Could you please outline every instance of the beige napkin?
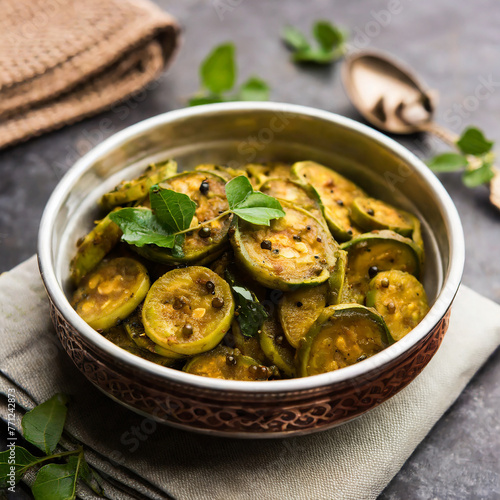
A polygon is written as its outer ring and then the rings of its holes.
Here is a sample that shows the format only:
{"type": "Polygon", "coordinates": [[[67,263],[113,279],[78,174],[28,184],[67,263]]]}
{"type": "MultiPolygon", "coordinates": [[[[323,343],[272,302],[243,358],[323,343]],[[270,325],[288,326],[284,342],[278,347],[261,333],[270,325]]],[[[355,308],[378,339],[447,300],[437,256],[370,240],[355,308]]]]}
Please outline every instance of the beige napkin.
{"type": "MultiPolygon", "coordinates": [[[[47,301],[34,257],[0,277],[0,336],[2,344],[0,390],[4,395],[9,387],[16,387],[19,405],[28,408],[47,399],[57,391],[73,395],[67,422],[65,448],[77,441],[84,443],[88,461],[106,476],[108,497],[115,499],[143,498],[132,492],[139,492],[147,498],[175,498],[180,500],[231,499],[371,499],[376,498],[436,422],[457,397],[474,374],[500,343],[500,306],[463,286],[456,299],[448,332],[440,349],[428,366],[415,381],[393,398],[355,421],[319,434],[279,440],[241,440],[217,438],[189,433],[156,424],[123,408],[100,393],[80,374],[60,347],[50,321],[47,301]]],[[[80,497],[91,498],[88,491],[81,490],[80,497]]],[[[5,408],[0,405],[2,418],[6,415],[5,408]]]]}
{"type": "Polygon", "coordinates": [[[0,0],[0,148],[19,142],[99,112],[138,91],[160,75],[172,58],[177,46],[179,29],[175,20],[148,0],[0,0]]]}

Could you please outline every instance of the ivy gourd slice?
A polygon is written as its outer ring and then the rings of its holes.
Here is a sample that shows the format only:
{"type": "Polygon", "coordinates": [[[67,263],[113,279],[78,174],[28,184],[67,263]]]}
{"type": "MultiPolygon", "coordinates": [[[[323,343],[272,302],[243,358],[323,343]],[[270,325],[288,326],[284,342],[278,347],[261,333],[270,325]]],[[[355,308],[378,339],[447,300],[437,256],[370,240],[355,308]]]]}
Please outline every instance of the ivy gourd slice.
{"type": "Polygon", "coordinates": [[[329,227],[334,237],[339,241],[345,241],[362,233],[353,223],[350,216],[352,203],[355,198],[367,196],[365,192],[354,183],[333,170],[315,162],[309,161],[295,163],[292,167],[292,173],[299,181],[313,186],[319,194],[324,208],[325,217],[329,227]]]}
{"type": "Polygon", "coordinates": [[[135,202],[147,197],[152,186],[161,182],[177,172],[177,163],[171,159],[164,162],[149,165],[143,174],[137,178],[129,181],[124,181],[117,185],[114,190],[103,195],[99,202],[100,206],[109,210],[117,206],[135,202]]]}
{"type": "Polygon", "coordinates": [[[213,260],[222,254],[228,244],[228,232],[233,215],[229,215],[204,226],[202,230],[196,228],[200,222],[212,219],[230,208],[225,194],[225,187],[226,181],[221,177],[213,173],[202,171],[191,171],[172,176],[160,185],[164,187],[187,195],[196,203],[197,207],[191,225],[193,229],[192,233],[187,233],[182,248],[183,256],[175,255],[171,249],[159,247],[155,245],[146,245],[142,247],[131,247],[139,254],[151,260],[165,264],[192,263],[203,264],[213,260]]]}
{"type": "Polygon", "coordinates": [[[421,271],[420,249],[413,241],[389,230],[382,230],[363,234],[348,242],[342,244],[342,249],[347,251],[348,257],[346,275],[346,284],[344,288],[343,301],[348,300],[352,302],[364,303],[365,296],[368,290],[369,282],[378,272],[395,269],[410,273],[419,278],[421,271]]]}
{"type": "Polygon", "coordinates": [[[281,206],[287,215],[279,219],[272,220],[269,226],[254,225],[243,220],[236,220],[234,226],[235,230],[230,239],[237,259],[255,280],[268,288],[286,291],[292,290],[299,286],[314,286],[327,281],[335,267],[338,246],[330,234],[321,223],[308,212],[283,201],[281,206]]]}
{"type": "Polygon", "coordinates": [[[303,184],[293,180],[285,178],[270,178],[264,182],[260,188],[260,191],[278,199],[287,201],[306,210],[319,220],[323,221],[324,217],[322,204],[318,193],[312,186],[303,184]]]}
{"type": "Polygon", "coordinates": [[[279,162],[268,162],[266,163],[252,163],[245,165],[245,169],[252,184],[255,188],[260,188],[269,178],[273,178],[275,177],[285,179],[291,177],[291,166],[285,163],[279,162]]]}
{"type": "Polygon", "coordinates": [[[289,344],[277,317],[272,316],[264,321],[261,328],[258,333],[260,346],[266,357],[273,365],[277,366],[281,373],[289,377],[295,377],[295,365],[294,363],[295,349],[289,344]]]}
{"type": "Polygon", "coordinates": [[[248,336],[244,336],[241,332],[240,326],[236,320],[233,320],[231,330],[233,343],[235,348],[239,349],[240,352],[245,356],[251,357],[260,363],[265,364],[266,362],[266,357],[261,347],[257,336],[250,337],[248,336]]]}
{"type": "Polygon", "coordinates": [[[414,223],[407,215],[407,213],[392,206],[380,200],[367,197],[358,197],[353,200],[352,207],[351,217],[358,226],[367,231],[382,229],[388,229],[393,231],[406,237],[411,237],[414,227],[414,223]]]}
{"type": "Polygon", "coordinates": [[[300,376],[309,376],[336,370],[356,363],[381,351],[393,342],[392,338],[383,319],[375,310],[356,304],[341,304],[325,308],[308,333],[298,352],[298,370],[300,376]]]}
{"type": "Polygon", "coordinates": [[[137,260],[126,257],[120,257],[101,262],[96,269],[87,275],[75,292],[72,300],[72,304],[78,314],[92,327],[97,330],[105,330],[115,325],[129,316],[143,300],[149,290],[150,282],[146,268],[137,260]]]}
{"type": "Polygon", "coordinates": [[[170,367],[177,361],[174,359],[169,357],[165,357],[141,348],[129,338],[121,325],[111,328],[102,334],[104,337],[119,347],[135,355],[152,362],[160,365],[170,367]]]}
{"type": "Polygon", "coordinates": [[[77,242],[77,251],[70,263],[70,275],[72,280],[75,285],[79,284],[84,276],[98,265],[107,254],[111,251],[121,238],[122,232],[118,225],[111,221],[109,214],[101,220],[96,222],[95,227],[83,238],[77,242]]]}
{"type": "Polygon", "coordinates": [[[249,176],[245,170],[232,168],[227,166],[212,164],[200,164],[195,167],[195,171],[203,171],[212,173],[219,176],[228,181],[235,177],[243,175],[244,176],[249,176]]]}
{"type": "Polygon", "coordinates": [[[226,346],[220,345],[214,349],[205,353],[197,355],[187,362],[183,369],[183,371],[201,376],[220,379],[232,380],[255,381],[262,381],[267,380],[273,375],[273,371],[250,357],[242,355],[238,349],[232,349],[226,346]]]}
{"type": "Polygon", "coordinates": [[[124,328],[130,340],[136,344],[139,348],[161,356],[176,359],[181,358],[181,355],[175,355],[171,352],[156,344],[146,335],[144,327],[141,320],[141,312],[139,307],[137,310],[124,321],[124,328]]]}
{"type": "Polygon", "coordinates": [[[328,284],[323,284],[315,287],[305,288],[294,291],[285,293],[282,299],[278,305],[278,315],[283,331],[291,346],[298,348],[302,339],[304,339],[311,326],[313,325],[327,304],[328,284]]]}
{"type": "Polygon", "coordinates": [[[328,281],[329,288],[328,293],[328,299],[327,301],[328,305],[334,305],[340,303],[342,299],[345,282],[347,263],[347,252],[339,248],[336,255],[337,259],[335,268],[328,281]]]}
{"type": "Polygon", "coordinates": [[[407,217],[411,220],[413,228],[411,238],[416,245],[420,251],[420,255],[421,267],[423,268],[425,261],[425,252],[420,219],[414,215],[410,213],[406,213],[407,217]]]}
{"type": "Polygon", "coordinates": [[[146,333],[151,340],[173,354],[192,355],[207,351],[215,347],[222,339],[230,327],[234,312],[234,301],[228,283],[210,269],[199,266],[171,270],[158,279],[151,287],[144,302],[142,310],[142,321],[146,333]]]}
{"type": "Polygon", "coordinates": [[[366,297],[366,305],[375,308],[383,317],[392,336],[395,340],[399,340],[417,326],[427,313],[429,309],[426,293],[421,283],[412,274],[397,270],[378,273],[369,284],[369,290],[366,297]]]}

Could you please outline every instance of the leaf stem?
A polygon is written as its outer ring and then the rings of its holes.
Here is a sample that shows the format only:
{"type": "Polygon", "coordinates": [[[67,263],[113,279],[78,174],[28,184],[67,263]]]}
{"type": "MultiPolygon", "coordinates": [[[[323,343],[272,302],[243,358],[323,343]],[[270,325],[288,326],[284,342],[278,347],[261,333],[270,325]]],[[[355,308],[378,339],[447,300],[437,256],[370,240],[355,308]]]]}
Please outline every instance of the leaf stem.
{"type": "Polygon", "coordinates": [[[198,226],[194,227],[192,227],[173,233],[174,236],[194,231],[203,226],[209,224],[218,220],[232,213],[232,210],[227,210],[225,211],[214,218],[203,222],[198,224],[198,226]]]}
{"type": "Polygon", "coordinates": [[[80,446],[78,450],[79,452],[77,464],[75,471],[75,480],[73,485],[72,496],[74,498],[76,494],[76,489],[79,477],[79,474],[82,461],[84,457],[84,452],[82,447],[80,446]]]}
{"type": "Polygon", "coordinates": [[[21,470],[25,469],[26,470],[34,466],[47,461],[59,458],[70,455],[74,455],[74,454],[83,452],[83,450],[80,446],[78,449],[59,453],[45,456],[46,457],[37,457],[38,459],[34,462],[30,463],[29,465],[25,466],[22,467],[21,470]]]}

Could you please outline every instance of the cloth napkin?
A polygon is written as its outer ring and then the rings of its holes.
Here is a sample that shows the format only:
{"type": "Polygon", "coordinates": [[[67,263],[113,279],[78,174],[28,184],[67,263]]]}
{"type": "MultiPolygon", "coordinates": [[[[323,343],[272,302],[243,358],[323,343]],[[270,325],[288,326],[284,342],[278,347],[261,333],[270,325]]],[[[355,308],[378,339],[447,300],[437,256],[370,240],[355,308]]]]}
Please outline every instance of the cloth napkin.
{"type": "Polygon", "coordinates": [[[147,0],[0,0],[0,148],[60,127],[95,113],[138,91],[160,74],[175,52],[178,39],[178,27],[174,19],[147,0]]]}
{"type": "MultiPolygon", "coordinates": [[[[174,498],[179,500],[238,499],[374,499],[384,488],[436,422],[457,397],[474,374],[500,343],[500,306],[462,285],[454,305],[449,330],[439,351],[417,379],[393,398],[359,418],[342,426],[314,435],[284,439],[262,440],[241,440],[200,435],[169,428],[135,414],[109,399],[95,388],[79,373],[60,346],[50,321],[48,303],[37,268],[36,257],[32,258],[0,277],[0,335],[1,343],[0,410],[2,418],[6,418],[6,395],[9,388],[16,388],[18,426],[22,413],[60,391],[72,395],[63,448],[71,448],[77,441],[84,444],[87,460],[105,476],[107,497],[115,499],[144,498],[157,499],[174,498]]],[[[93,498],[87,490],[81,489],[78,494],[83,498],[93,498]]]]}

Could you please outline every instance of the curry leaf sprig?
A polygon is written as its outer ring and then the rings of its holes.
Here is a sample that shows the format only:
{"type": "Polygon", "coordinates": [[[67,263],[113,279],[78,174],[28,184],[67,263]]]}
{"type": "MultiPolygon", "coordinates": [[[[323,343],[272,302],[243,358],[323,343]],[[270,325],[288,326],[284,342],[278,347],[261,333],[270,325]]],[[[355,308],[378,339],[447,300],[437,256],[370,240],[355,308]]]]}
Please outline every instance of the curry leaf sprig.
{"type": "Polygon", "coordinates": [[[57,394],[25,414],[21,422],[24,438],[46,454],[40,457],[32,454],[24,448],[19,446],[9,446],[7,450],[0,453],[0,489],[7,489],[14,492],[15,486],[29,469],[40,466],[32,486],[32,490],[35,500],[71,500],[75,498],[78,481],[81,480],[98,495],[103,496],[102,479],[86,462],[82,448],[58,453],[54,453],[62,435],[67,411],[67,397],[62,394],[57,394]]]}
{"type": "Polygon", "coordinates": [[[304,34],[299,30],[292,26],[286,26],[282,33],[282,38],[288,47],[293,51],[291,59],[295,62],[307,62],[319,64],[328,64],[341,58],[346,53],[346,47],[345,43],[347,36],[346,32],[326,20],[320,20],[315,22],[312,30],[316,45],[312,46],[304,34]]]}
{"type": "Polygon", "coordinates": [[[435,172],[451,172],[463,170],[462,179],[464,184],[469,188],[473,188],[491,181],[495,175],[493,164],[495,156],[492,150],[494,143],[486,138],[482,131],[475,127],[468,127],[456,142],[458,153],[448,152],[436,156],[427,162],[428,166],[435,172]]]}
{"type": "Polygon", "coordinates": [[[226,217],[232,214],[251,223],[261,225],[269,225],[271,220],[283,217],[285,214],[278,200],[253,189],[248,177],[240,176],[228,181],[225,188],[229,209],[221,213],[216,217],[200,223],[193,227],[192,223],[196,208],[196,204],[187,195],[156,185],[151,187],[150,194],[151,210],[147,208],[124,208],[113,212],[109,215],[110,219],[118,225],[123,232],[122,240],[139,247],[149,244],[153,244],[165,248],[170,248],[178,257],[182,256],[182,246],[186,233],[197,230],[204,226],[226,217]]]}
{"type": "Polygon", "coordinates": [[[235,59],[235,48],[233,43],[226,43],[216,47],[207,57],[202,63],[200,67],[200,76],[202,88],[198,93],[189,100],[189,105],[192,106],[221,102],[240,101],[264,101],[269,99],[269,87],[264,81],[256,77],[252,77],[242,84],[238,90],[231,94],[227,94],[233,90],[236,82],[237,74],[237,67],[235,59]]]}

